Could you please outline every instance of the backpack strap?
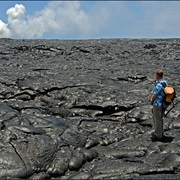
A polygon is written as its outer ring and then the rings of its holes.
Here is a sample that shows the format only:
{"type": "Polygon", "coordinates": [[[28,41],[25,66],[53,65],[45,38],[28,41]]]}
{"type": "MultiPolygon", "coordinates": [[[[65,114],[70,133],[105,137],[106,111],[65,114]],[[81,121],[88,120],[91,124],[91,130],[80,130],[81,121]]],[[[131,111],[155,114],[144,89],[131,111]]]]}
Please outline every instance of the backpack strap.
{"type": "MultiPolygon", "coordinates": [[[[159,84],[164,88],[167,86],[166,83],[161,82],[157,83],[159,84]]],[[[160,94],[162,96],[163,96],[161,92],[160,94]]],[[[163,91],[164,91],[164,90],[163,89],[163,91]]]]}
{"type": "Polygon", "coordinates": [[[168,85],[166,83],[160,82],[158,83],[162,85],[162,87],[166,88],[165,87],[168,85]]]}

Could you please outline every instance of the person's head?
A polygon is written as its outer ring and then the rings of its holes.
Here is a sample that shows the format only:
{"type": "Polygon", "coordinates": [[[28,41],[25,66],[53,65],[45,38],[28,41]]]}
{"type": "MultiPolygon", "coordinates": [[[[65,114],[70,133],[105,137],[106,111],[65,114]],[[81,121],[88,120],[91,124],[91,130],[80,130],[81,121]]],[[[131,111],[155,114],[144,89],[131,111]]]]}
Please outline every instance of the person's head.
{"type": "Polygon", "coordinates": [[[157,69],[156,72],[156,78],[157,80],[162,79],[163,75],[163,70],[161,69],[157,69]]]}

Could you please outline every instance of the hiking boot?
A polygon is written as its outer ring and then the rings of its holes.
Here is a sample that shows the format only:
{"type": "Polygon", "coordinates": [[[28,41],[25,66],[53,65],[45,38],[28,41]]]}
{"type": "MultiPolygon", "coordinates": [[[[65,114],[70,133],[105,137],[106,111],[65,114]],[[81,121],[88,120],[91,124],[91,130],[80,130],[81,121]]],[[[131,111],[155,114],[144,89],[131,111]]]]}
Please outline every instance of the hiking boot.
{"type": "Polygon", "coordinates": [[[152,136],[151,138],[152,142],[161,141],[162,141],[162,138],[159,138],[155,136],[152,136]]]}
{"type": "Polygon", "coordinates": [[[151,138],[152,142],[158,141],[162,141],[163,135],[161,138],[157,137],[153,132],[151,138]]]}

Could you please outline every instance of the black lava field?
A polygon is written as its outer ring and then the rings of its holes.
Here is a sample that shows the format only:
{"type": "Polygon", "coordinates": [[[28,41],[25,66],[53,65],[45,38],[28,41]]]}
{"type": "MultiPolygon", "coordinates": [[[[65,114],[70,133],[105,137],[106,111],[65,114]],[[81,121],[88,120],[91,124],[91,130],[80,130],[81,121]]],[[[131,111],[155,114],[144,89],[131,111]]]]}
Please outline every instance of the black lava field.
{"type": "Polygon", "coordinates": [[[180,92],[180,39],[107,39],[85,40],[30,40],[0,39],[0,126],[0,179],[11,179],[15,180],[26,179],[34,180],[91,179],[180,179],[180,98],[178,92],[180,92]],[[152,106],[148,103],[155,81],[155,70],[161,67],[164,71],[164,78],[177,90],[177,96],[174,102],[176,107],[170,105],[165,112],[164,123],[164,130],[165,138],[161,141],[152,142],[151,135],[153,131],[152,106]]]}

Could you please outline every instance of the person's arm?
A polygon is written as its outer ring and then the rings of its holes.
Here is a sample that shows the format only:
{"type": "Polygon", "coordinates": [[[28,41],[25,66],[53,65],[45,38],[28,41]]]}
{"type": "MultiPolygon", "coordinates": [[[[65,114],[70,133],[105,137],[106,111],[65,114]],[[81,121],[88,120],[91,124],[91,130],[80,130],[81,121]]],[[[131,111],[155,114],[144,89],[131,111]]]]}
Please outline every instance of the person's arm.
{"type": "Polygon", "coordinates": [[[157,94],[153,94],[150,100],[150,104],[152,105],[157,96],[157,94]]]}

